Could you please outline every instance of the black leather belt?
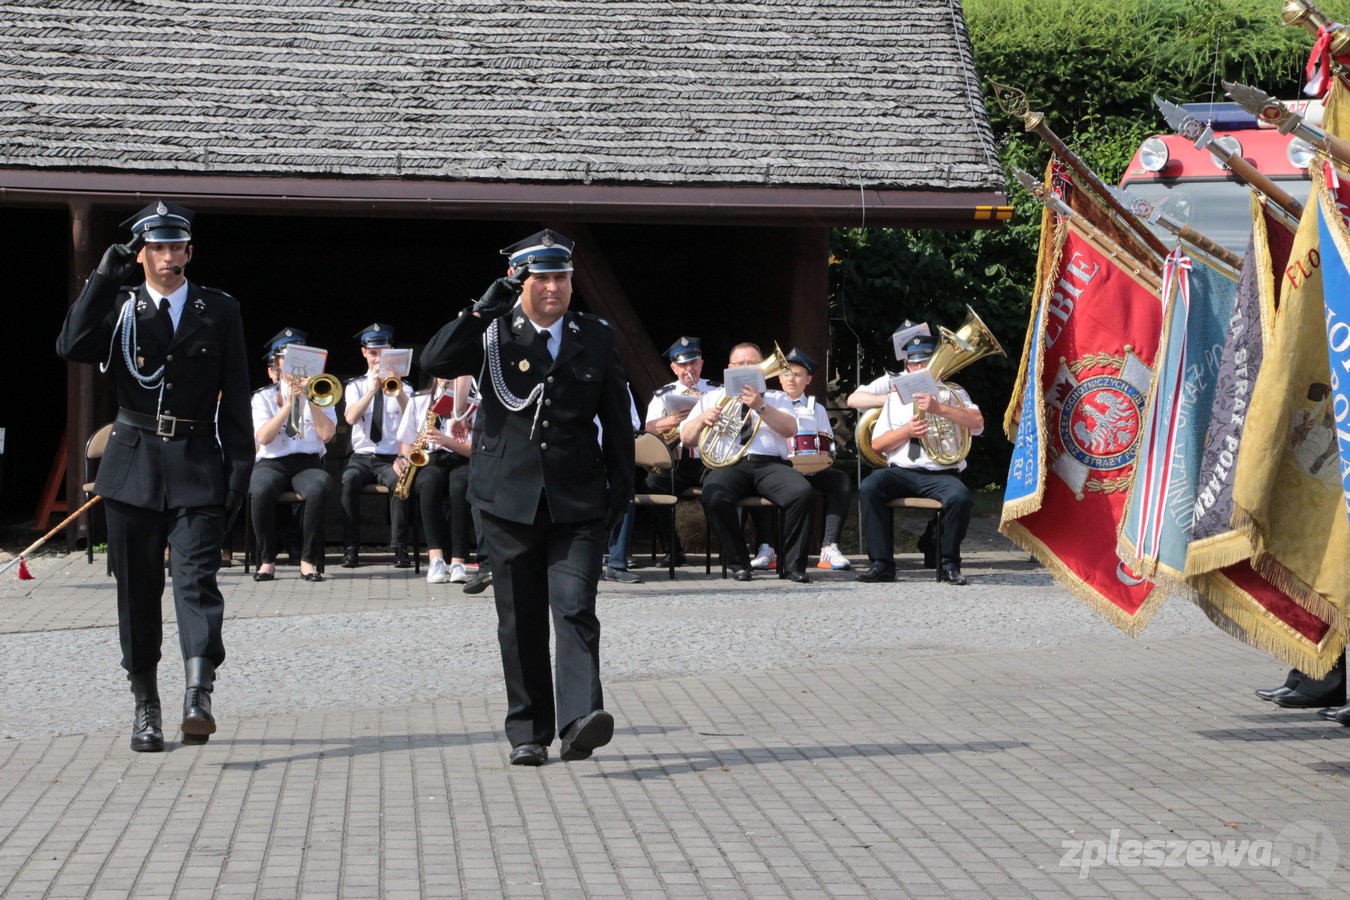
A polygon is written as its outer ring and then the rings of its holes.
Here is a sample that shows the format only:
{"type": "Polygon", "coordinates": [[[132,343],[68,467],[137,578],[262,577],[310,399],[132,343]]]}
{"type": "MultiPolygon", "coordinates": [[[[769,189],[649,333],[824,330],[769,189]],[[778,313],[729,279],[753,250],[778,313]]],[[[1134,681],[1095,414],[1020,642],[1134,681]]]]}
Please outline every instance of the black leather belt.
{"type": "Polygon", "coordinates": [[[193,420],[164,415],[158,416],[136,412],[120,408],[116,418],[117,422],[151,432],[157,436],[171,438],[183,438],[199,436],[216,436],[216,424],[214,420],[193,420]]]}

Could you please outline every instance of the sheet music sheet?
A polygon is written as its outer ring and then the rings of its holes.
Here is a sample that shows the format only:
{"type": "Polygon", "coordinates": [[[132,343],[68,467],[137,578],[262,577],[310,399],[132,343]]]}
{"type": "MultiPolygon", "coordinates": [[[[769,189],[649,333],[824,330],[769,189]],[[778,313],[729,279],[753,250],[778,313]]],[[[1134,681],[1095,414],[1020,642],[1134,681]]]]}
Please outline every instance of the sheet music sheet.
{"type": "Polygon", "coordinates": [[[920,371],[897,376],[891,380],[892,387],[896,390],[903,402],[908,403],[914,402],[915,393],[937,394],[937,382],[928,372],[920,371]]]}
{"type": "Polygon", "coordinates": [[[286,352],[282,359],[281,370],[283,374],[294,374],[304,377],[311,377],[321,374],[325,371],[326,359],[329,353],[324,349],[294,343],[286,346],[286,352]]]}
{"type": "Polygon", "coordinates": [[[727,396],[732,397],[739,396],[742,387],[748,385],[754,387],[756,391],[763,393],[766,388],[766,383],[763,373],[757,368],[750,366],[732,367],[724,370],[723,383],[727,396]]]}
{"type": "Polygon", "coordinates": [[[412,349],[385,349],[381,352],[380,363],[380,369],[389,374],[404,378],[409,374],[411,367],[412,349]]]}

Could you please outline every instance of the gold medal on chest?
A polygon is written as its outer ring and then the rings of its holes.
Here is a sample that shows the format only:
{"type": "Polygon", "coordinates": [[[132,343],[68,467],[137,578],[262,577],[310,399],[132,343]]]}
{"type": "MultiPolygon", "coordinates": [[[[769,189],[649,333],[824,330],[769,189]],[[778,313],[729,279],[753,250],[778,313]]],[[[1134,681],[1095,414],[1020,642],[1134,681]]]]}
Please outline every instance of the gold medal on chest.
{"type": "Polygon", "coordinates": [[[518,362],[518,367],[521,372],[528,372],[530,368],[530,364],[528,360],[523,359],[518,362]]]}

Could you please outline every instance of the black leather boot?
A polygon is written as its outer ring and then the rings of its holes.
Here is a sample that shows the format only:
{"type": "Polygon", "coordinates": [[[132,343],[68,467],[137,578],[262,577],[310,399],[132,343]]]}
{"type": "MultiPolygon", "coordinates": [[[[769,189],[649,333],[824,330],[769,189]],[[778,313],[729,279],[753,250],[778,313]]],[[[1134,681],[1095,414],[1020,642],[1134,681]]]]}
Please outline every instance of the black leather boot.
{"type": "Polygon", "coordinates": [[[1304,677],[1297,669],[1291,669],[1287,675],[1285,682],[1279,687],[1264,689],[1256,689],[1255,693],[1261,700],[1272,701],[1278,697],[1290,693],[1297,687],[1304,677]]]}
{"type": "Polygon", "coordinates": [[[1277,705],[1287,708],[1307,708],[1338,707],[1346,705],[1345,659],[1344,655],[1322,679],[1312,679],[1305,676],[1295,689],[1289,693],[1275,696],[1274,701],[1277,705]]]}
{"type": "Polygon", "coordinates": [[[130,748],[137,752],[159,752],[163,750],[162,718],[160,700],[157,690],[156,672],[152,669],[146,672],[127,674],[136,703],[132,737],[130,743],[130,748]]]}
{"type": "Polygon", "coordinates": [[[194,657],[185,661],[186,687],[181,728],[184,745],[205,744],[210,735],[216,731],[216,724],[211,711],[211,696],[214,678],[214,665],[205,657],[194,657]]]}

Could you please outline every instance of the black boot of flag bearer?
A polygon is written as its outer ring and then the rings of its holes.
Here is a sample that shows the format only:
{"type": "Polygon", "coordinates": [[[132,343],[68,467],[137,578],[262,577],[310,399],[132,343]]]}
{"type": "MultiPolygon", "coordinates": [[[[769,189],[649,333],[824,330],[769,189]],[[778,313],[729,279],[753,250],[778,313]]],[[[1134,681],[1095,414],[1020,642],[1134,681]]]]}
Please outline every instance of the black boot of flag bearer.
{"type": "Polygon", "coordinates": [[[160,699],[157,690],[156,672],[151,670],[143,673],[129,673],[128,677],[135,700],[135,713],[130,748],[137,752],[158,752],[163,750],[163,738],[160,699]]]}
{"type": "Polygon", "coordinates": [[[1305,677],[1291,693],[1275,697],[1274,702],[1284,708],[1307,708],[1338,707],[1346,705],[1345,660],[1344,655],[1327,675],[1320,679],[1310,679],[1305,677]]]}
{"type": "Polygon", "coordinates": [[[1288,674],[1284,683],[1279,687],[1264,689],[1256,689],[1255,693],[1261,700],[1272,701],[1279,697],[1294,691],[1305,676],[1296,669],[1291,669],[1288,674]]]}
{"type": "Polygon", "coordinates": [[[210,735],[216,731],[216,724],[211,711],[211,693],[213,689],[214,665],[205,657],[195,657],[185,661],[187,687],[185,694],[181,729],[184,744],[190,745],[207,743],[210,735]]]}

